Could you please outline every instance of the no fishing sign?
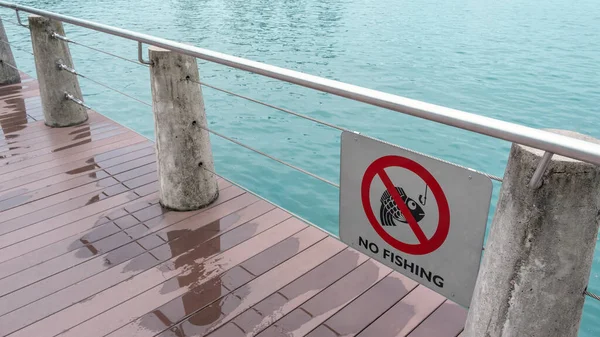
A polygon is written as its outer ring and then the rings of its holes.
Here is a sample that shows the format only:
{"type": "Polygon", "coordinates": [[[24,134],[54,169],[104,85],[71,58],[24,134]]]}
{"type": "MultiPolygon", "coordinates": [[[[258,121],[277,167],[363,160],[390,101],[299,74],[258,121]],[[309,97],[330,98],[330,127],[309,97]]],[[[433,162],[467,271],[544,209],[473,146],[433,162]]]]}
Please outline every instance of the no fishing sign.
{"type": "Polygon", "coordinates": [[[479,269],[486,223],[490,205],[492,189],[491,180],[483,174],[429,157],[386,143],[350,132],[343,132],[341,144],[340,211],[340,237],[343,242],[381,262],[465,307],[469,306],[479,269]]]}

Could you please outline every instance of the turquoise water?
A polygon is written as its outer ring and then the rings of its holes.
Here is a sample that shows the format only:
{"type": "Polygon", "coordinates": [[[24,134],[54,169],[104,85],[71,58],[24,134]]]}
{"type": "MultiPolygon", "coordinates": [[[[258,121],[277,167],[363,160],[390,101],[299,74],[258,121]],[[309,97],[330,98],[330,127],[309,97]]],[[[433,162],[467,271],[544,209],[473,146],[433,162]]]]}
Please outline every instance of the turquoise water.
{"type": "MultiPolygon", "coordinates": [[[[60,1],[30,1],[19,3],[143,32],[247,58],[534,127],[571,129],[600,138],[600,9],[596,0],[569,2],[558,0],[452,0],[444,1],[422,0],[286,0],[234,0],[60,1]]],[[[502,175],[510,144],[437,124],[205,62],[200,62],[201,77],[206,82],[319,118],[390,142],[496,175],[502,175]]],[[[205,99],[211,128],[334,181],[339,179],[339,132],[205,88],[205,99]]],[[[218,172],[334,233],[338,231],[338,194],[336,189],[234,145],[212,137],[218,172]]],[[[149,74],[146,68],[72,45],[71,50],[77,71],[150,102],[149,74]]],[[[148,136],[153,137],[153,121],[150,108],[81,79],[86,102],[99,111],[148,136]]],[[[131,58],[137,58],[136,43],[67,25],[67,35],[74,40],[131,58]]],[[[600,336],[600,303],[587,299],[580,337],[600,336]]],[[[18,46],[31,51],[28,31],[5,22],[9,38],[18,46]]],[[[590,289],[600,294],[600,249],[599,245],[590,279],[590,289]]],[[[34,73],[32,56],[14,49],[19,68],[34,73]]],[[[0,9],[3,20],[15,21],[14,12],[0,9]]],[[[493,205],[497,199],[499,184],[495,183],[493,205]]]]}

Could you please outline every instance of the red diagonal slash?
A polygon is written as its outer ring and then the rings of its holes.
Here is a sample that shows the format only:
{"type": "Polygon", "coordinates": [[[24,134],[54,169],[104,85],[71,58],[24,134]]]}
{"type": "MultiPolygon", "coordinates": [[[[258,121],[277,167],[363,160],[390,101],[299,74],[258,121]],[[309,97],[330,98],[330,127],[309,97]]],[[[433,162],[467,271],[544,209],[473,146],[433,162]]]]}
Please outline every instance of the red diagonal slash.
{"type": "Polygon", "coordinates": [[[421,244],[425,243],[429,240],[420,227],[407,206],[399,194],[391,180],[383,168],[377,174],[379,175],[383,183],[402,213],[409,225],[412,230],[421,244]]]}

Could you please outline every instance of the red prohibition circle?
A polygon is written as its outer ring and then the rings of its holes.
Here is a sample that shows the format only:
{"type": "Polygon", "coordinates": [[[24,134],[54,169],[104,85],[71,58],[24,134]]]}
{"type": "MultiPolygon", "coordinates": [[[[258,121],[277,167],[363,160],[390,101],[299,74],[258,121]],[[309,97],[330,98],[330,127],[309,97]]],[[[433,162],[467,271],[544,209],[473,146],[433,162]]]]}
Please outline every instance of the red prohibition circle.
{"type": "MultiPolygon", "coordinates": [[[[379,236],[387,243],[393,247],[405,253],[413,255],[423,255],[428,254],[438,249],[445,241],[449,232],[450,226],[450,217],[449,206],[445,195],[441,187],[433,175],[422,166],[416,162],[407,158],[398,156],[384,156],[374,161],[366,170],[363,177],[361,187],[361,197],[364,210],[367,217],[370,223],[379,236]],[[390,193],[397,193],[387,174],[384,169],[389,167],[400,167],[411,171],[421,178],[426,184],[433,195],[438,206],[439,218],[437,228],[433,236],[429,239],[421,232],[422,236],[418,244],[411,244],[403,242],[395,238],[386,232],[375,215],[371,206],[370,197],[370,187],[375,177],[379,176],[390,193]]],[[[419,235],[415,231],[414,225],[421,229],[410,213],[402,210],[409,210],[403,201],[399,207],[418,239],[419,235]]]]}

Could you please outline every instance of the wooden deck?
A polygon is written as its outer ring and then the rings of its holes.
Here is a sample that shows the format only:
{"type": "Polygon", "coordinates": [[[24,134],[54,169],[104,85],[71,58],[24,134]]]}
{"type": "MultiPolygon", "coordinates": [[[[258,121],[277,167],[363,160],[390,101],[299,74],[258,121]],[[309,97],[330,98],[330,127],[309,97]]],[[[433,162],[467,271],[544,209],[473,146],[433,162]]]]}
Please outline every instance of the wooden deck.
{"type": "Polygon", "coordinates": [[[467,311],[439,295],[359,253],[318,229],[224,180],[219,179],[220,197],[209,208],[192,212],[171,212],[160,207],[157,196],[157,178],[153,143],[93,111],[87,124],[55,130],[44,125],[37,82],[28,77],[21,85],[0,86],[0,335],[17,337],[188,336],[236,337],[241,336],[368,336],[453,337],[461,334],[467,311]]]}

